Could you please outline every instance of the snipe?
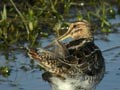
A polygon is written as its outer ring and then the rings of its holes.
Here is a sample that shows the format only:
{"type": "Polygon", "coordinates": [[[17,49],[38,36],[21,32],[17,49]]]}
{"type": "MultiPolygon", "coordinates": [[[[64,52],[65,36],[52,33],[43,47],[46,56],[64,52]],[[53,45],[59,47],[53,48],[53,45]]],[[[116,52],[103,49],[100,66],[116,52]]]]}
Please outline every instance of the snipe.
{"type": "Polygon", "coordinates": [[[38,49],[34,50],[32,49],[28,49],[28,53],[30,57],[38,62],[40,66],[44,68],[46,72],[43,75],[43,79],[49,82],[52,88],[52,90],[95,90],[96,86],[102,79],[104,75],[105,69],[104,59],[99,48],[94,44],[93,32],[89,23],[88,22],[83,20],[84,21],[78,21],[74,23],[71,23],[67,32],[62,36],[55,40],[55,42],[51,44],[44,48],[49,48],[47,49],[38,49]],[[70,37],[73,39],[68,43],[62,43],[61,41],[69,37],[70,37]],[[49,49],[50,47],[54,47],[50,50],[49,49]]]}

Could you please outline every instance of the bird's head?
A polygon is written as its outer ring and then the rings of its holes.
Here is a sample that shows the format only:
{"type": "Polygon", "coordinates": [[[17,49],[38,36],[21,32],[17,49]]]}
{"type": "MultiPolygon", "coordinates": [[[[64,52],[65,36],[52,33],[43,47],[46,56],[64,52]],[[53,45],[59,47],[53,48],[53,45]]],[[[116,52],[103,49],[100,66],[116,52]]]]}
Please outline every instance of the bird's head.
{"type": "Polygon", "coordinates": [[[93,38],[93,31],[91,30],[91,26],[90,25],[87,21],[83,20],[82,21],[78,21],[70,24],[68,31],[63,35],[57,39],[61,41],[63,40],[70,37],[73,39],[87,38],[85,39],[93,38]]]}
{"type": "MultiPolygon", "coordinates": [[[[80,20],[82,21],[78,21],[70,24],[67,32],[63,35],[56,39],[59,41],[62,41],[68,38],[72,38],[74,40],[78,39],[82,39],[83,38],[91,41],[92,39],[93,41],[93,30],[91,29],[91,25],[85,20],[80,20]]],[[[55,42],[52,42],[52,43],[48,45],[45,47],[43,48],[48,48],[52,46],[52,44],[53,46],[55,42]]]]}

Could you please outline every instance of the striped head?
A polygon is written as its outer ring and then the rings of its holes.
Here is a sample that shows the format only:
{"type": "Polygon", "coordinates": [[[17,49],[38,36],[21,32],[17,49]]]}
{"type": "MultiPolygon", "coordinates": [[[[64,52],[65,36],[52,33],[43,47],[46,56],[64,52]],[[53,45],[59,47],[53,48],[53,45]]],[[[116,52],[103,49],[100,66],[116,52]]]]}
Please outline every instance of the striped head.
{"type": "Polygon", "coordinates": [[[57,39],[61,41],[63,40],[70,37],[73,39],[87,38],[85,39],[93,38],[93,31],[91,30],[91,26],[90,25],[87,21],[83,20],[82,21],[78,21],[70,24],[68,31],[63,35],[57,39]]]}

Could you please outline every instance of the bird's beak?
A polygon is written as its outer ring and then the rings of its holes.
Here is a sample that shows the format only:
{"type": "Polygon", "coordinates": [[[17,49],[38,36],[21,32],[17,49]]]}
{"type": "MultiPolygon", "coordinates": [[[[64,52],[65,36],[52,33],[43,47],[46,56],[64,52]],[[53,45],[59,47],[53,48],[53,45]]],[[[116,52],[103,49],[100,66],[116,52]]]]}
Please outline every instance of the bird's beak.
{"type": "MultiPolygon", "coordinates": [[[[66,33],[58,38],[57,39],[58,41],[62,41],[72,36],[70,36],[71,28],[71,26],[66,33]]],[[[54,39],[54,41],[45,47],[44,46],[45,49],[50,48],[53,44],[54,46],[55,41],[54,39]]]]}
{"type": "Polygon", "coordinates": [[[67,32],[56,40],[62,41],[66,39],[67,38],[71,37],[71,33],[73,26],[73,24],[71,24],[67,32]]]}
{"type": "Polygon", "coordinates": [[[70,37],[70,34],[66,32],[64,35],[60,36],[57,40],[62,41],[70,37]]]}

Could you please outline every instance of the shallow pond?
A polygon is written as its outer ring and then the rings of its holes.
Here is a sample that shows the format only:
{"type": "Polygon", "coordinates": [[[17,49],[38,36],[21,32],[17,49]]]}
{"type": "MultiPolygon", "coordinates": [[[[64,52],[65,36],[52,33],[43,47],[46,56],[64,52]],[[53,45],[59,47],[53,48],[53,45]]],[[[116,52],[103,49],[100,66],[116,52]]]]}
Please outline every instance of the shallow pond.
{"type": "MultiPolygon", "coordinates": [[[[4,55],[1,54],[0,57],[0,66],[7,65],[9,65],[12,69],[9,77],[4,77],[0,75],[0,90],[33,90],[50,90],[50,87],[47,82],[43,81],[41,75],[43,71],[39,70],[39,68],[31,68],[30,65],[30,60],[29,58],[25,56],[25,53],[17,52],[15,61],[6,62],[4,55]],[[23,67],[24,66],[26,67],[23,67]]],[[[98,85],[97,90],[120,90],[120,33],[112,33],[106,36],[107,40],[103,38],[104,36],[104,35],[99,34],[94,37],[96,38],[95,42],[100,48],[103,52],[103,55],[105,59],[106,65],[106,73],[104,78],[100,84],[98,85]]],[[[47,45],[50,41],[48,40],[44,40],[44,39],[41,41],[43,45],[47,45]]],[[[116,20],[118,20],[118,17],[120,21],[120,19],[118,16],[116,20]]],[[[113,22],[114,22],[114,20],[110,21],[113,22]]],[[[120,32],[120,29],[119,30],[120,32]]]]}

